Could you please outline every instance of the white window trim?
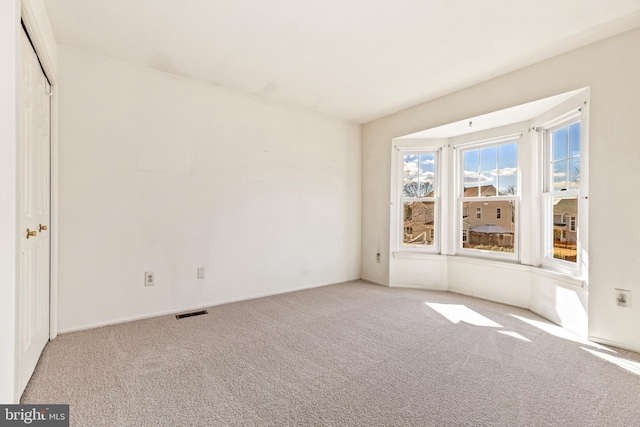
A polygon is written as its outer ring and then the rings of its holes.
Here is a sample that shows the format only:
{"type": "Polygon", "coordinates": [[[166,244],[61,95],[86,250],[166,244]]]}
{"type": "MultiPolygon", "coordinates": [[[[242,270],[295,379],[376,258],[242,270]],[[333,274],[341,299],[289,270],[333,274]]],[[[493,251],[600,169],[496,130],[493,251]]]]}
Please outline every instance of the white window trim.
{"type": "Polygon", "coordinates": [[[521,175],[523,132],[513,134],[503,135],[493,138],[461,143],[454,146],[455,152],[455,184],[456,192],[454,212],[456,225],[455,230],[454,254],[481,258],[517,262],[521,261],[519,248],[520,236],[519,227],[521,183],[521,175]],[[464,183],[461,177],[464,167],[464,152],[471,150],[500,145],[509,142],[516,142],[516,166],[517,170],[516,181],[517,191],[516,195],[483,197],[463,197],[464,191],[464,183]],[[462,238],[463,221],[462,214],[462,206],[464,201],[500,201],[502,200],[513,201],[515,212],[514,249],[513,253],[464,248],[462,238]]]}
{"type": "Polygon", "coordinates": [[[397,240],[395,243],[398,252],[431,253],[441,253],[441,248],[442,236],[441,211],[442,171],[442,147],[397,147],[396,171],[397,201],[397,240]],[[433,197],[403,197],[403,190],[404,154],[435,154],[435,185],[433,197]],[[408,201],[413,201],[417,202],[424,201],[434,203],[434,235],[433,244],[421,246],[415,245],[408,245],[404,243],[403,234],[404,227],[403,214],[403,204],[408,201]]]}
{"type": "Polygon", "coordinates": [[[585,224],[582,213],[583,209],[581,199],[586,199],[584,187],[583,177],[589,174],[584,165],[588,131],[588,123],[583,114],[584,108],[582,107],[570,111],[541,126],[539,140],[542,147],[541,181],[541,205],[542,211],[540,219],[541,245],[541,267],[573,277],[581,277],[583,274],[581,266],[583,261],[581,244],[582,236],[580,223],[585,224]],[[579,189],[569,189],[558,191],[553,191],[552,166],[552,147],[549,135],[553,132],[564,127],[568,126],[580,121],[580,148],[581,180],[579,189]],[[578,212],[576,224],[577,242],[577,258],[574,262],[553,258],[553,202],[553,198],[577,198],[578,212]],[[552,219],[551,226],[546,222],[548,218],[552,219]]]}

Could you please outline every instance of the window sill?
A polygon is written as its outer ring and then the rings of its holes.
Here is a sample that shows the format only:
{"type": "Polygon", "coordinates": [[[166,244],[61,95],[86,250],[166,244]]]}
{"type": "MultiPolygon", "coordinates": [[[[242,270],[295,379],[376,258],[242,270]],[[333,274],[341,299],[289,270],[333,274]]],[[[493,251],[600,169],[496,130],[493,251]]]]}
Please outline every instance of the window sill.
{"type": "Polygon", "coordinates": [[[457,254],[457,255],[449,257],[449,260],[455,262],[495,268],[502,268],[520,271],[528,271],[529,267],[521,264],[516,259],[498,258],[492,258],[462,254],[457,254]]]}
{"type": "Polygon", "coordinates": [[[518,254],[513,252],[503,252],[487,250],[478,250],[467,248],[458,248],[454,255],[456,258],[469,259],[478,261],[482,263],[497,263],[497,265],[501,265],[505,264],[512,265],[521,265],[518,254]]]}
{"type": "Polygon", "coordinates": [[[532,273],[545,277],[550,278],[569,288],[574,289],[576,288],[583,289],[586,287],[586,283],[584,279],[579,278],[555,271],[543,268],[544,267],[533,267],[532,265],[531,269],[532,273]]]}
{"type": "Polygon", "coordinates": [[[399,252],[392,252],[393,259],[404,259],[425,260],[446,261],[448,256],[437,253],[413,252],[404,252],[397,251],[399,252]]]}

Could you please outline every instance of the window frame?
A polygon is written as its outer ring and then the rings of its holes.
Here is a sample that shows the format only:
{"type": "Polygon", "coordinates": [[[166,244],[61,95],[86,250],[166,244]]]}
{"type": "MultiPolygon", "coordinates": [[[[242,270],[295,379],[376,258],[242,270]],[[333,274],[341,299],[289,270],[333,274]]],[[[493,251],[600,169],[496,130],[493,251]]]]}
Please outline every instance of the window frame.
{"type": "MultiPolygon", "coordinates": [[[[585,284],[589,273],[588,262],[589,236],[589,117],[590,113],[589,88],[585,87],[572,92],[564,93],[549,106],[534,102],[541,109],[535,112],[535,117],[509,121],[500,111],[492,112],[506,124],[484,123],[484,116],[458,121],[393,138],[391,152],[390,266],[395,260],[408,259],[435,260],[432,253],[410,253],[403,255],[403,251],[417,252],[413,249],[400,247],[399,241],[404,237],[409,242],[408,236],[398,235],[402,232],[398,190],[399,151],[423,151],[440,150],[439,165],[438,243],[439,255],[471,259],[473,263],[493,263],[518,264],[562,275],[585,284]],[[578,273],[543,264],[544,237],[542,216],[544,211],[543,188],[544,170],[543,129],[555,126],[574,115],[580,110],[581,129],[580,158],[571,160],[578,152],[573,136],[567,154],[562,147],[556,146],[556,160],[568,162],[556,164],[556,172],[566,172],[574,182],[580,178],[579,216],[577,220],[582,258],[578,273]],[[472,186],[492,185],[501,189],[500,194],[518,194],[517,202],[513,207],[497,203],[490,204],[491,208],[502,207],[502,219],[497,219],[494,209],[483,209],[486,220],[514,231],[513,222],[517,226],[514,243],[508,235],[503,242],[491,239],[484,240],[481,235],[467,236],[467,250],[461,250],[463,230],[484,225],[473,217],[475,207],[482,204],[458,204],[460,179],[472,186]],[[512,147],[499,150],[498,159],[497,169],[487,160],[492,158],[494,150],[481,151],[479,167],[474,166],[477,154],[467,154],[466,159],[467,174],[461,173],[459,149],[476,145],[507,142],[507,137],[517,143],[517,151],[512,147]],[[471,248],[483,243],[505,247],[509,249],[479,246],[484,249],[511,250],[512,245],[517,256],[501,256],[500,252],[482,253],[471,248]],[[502,180],[504,176],[515,174],[512,156],[515,150],[517,154],[518,190],[509,188],[516,182],[502,180]],[[486,177],[476,177],[477,170],[486,177]],[[577,176],[577,165],[582,173],[577,176]],[[489,179],[498,175],[501,179],[489,179]]],[[[366,175],[366,190],[378,189],[373,176],[366,175]]],[[[570,242],[568,249],[572,250],[577,233],[567,231],[566,241],[570,242]]],[[[366,161],[377,165],[382,161],[379,155],[371,155],[366,161]]],[[[572,214],[574,206],[570,204],[567,209],[556,207],[555,212],[572,214]]],[[[489,187],[483,187],[481,195],[493,195],[498,193],[489,187]]],[[[412,225],[410,219],[419,224],[423,217],[407,218],[406,224],[412,225]]],[[[556,187],[565,186],[561,177],[556,175],[556,187]]],[[[565,259],[573,263],[575,253],[568,252],[565,259]]],[[[561,231],[567,227],[554,227],[557,239],[561,231]]],[[[467,190],[466,196],[475,195],[475,192],[467,190]]],[[[563,222],[558,215],[556,223],[563,222]]],[[[579,132],[572,129],[571,136],[579,132]]],[[[419,226],[418,234],[424,230],[419,226]]],[[[567,137],[560,133],[562,140],[567,137]]]]}
{"type": "Polygon", "coordinates": [[[398,207],[397,211],[398,219],[398,230],[397,247],[399,252],[432,253],[440,253],[441,249],[442,236],[441,223],[441,200],[442,174],[441,170],[442,162],[442,147],[426,147],[422,148],[410,147],[397,147],[397,171],[398,207]],[[404,156],[413,154],[415,155],[428,154],[434,154],[434,179],[435,183],[432,197],[405,197],[403,181],[404,179],[404,156]],[[404,231],[405,227],[404,218],[404,204],[408,202],[434,202],[433,236],[432,245],[409,245],[404,242],[404,231]]]}
{"type": "MultiPolygon", "coordinates": [[[[579,156],[581,164],[581,173],[583,172],[582,163],[585,148],[584,123],[581,113],[582,109],[580,108],[574,112],[560,116],[549,125],[541,127],[542,151],[542,166],[541,171],[542,181],[541,186],[542,212],[540,221],[541,225],[541,266],[572,276],[579,276],[581,262],[580,245],[580,200],[582,196],[582,175],[578,188],[567,188],[558,190],[554,190],[553,173],[553,148],[551,134],[560,129],[567,128],[576,123],[580,123],[580,152],[579,156]],[[567,230],[561,230],[566,239],[566,232],[576,233],[576,262],[554,258],[554,234],[553,230],[555,216],[553,211],[554,199],[575,199],[577,215],[566,215],[561,219],[566,222],[567,230]],[[572,219],[575,230],[571,230],[572,219]]],[[[577,156],[571,157],[567,153],[566,161],[577,156]]]]}
{"type": "MultiPolygon", "coordinates": [[[[523,141],[523,132],[514,134],[504,135],[489,139],[462,143],[455,146],[455,174],[456,188],[454,213],[455,217],[455,229],[454,233],[455,239],[453,248],[456,255],[467,256],[492,260],[499,260],[515,262],[520,262],[520,252],[519,248],[520,238],[520,205],[522,188],[521,175],[522,171],[521,164],[521,156],[523,141]],[[464,197],[464,153],[471,150],[476,150],[484,148],[502,145],[515,142],[516,152],[515,194],[505,195],[469,197],[464,197]],[[462,235],[464,228],[463,212],[465,202],[487,202],[489,201],[495,202],[502,201],[510,201],[515,211],[513,215],[514,223],[513,252],[502,252],[482,249],[464,248],[462,235]]],[[[470,239],[470,233],[467,233],[467,243],[470,239]]],[[[496,194],[500,190],[496,188],[496,194]]]]}

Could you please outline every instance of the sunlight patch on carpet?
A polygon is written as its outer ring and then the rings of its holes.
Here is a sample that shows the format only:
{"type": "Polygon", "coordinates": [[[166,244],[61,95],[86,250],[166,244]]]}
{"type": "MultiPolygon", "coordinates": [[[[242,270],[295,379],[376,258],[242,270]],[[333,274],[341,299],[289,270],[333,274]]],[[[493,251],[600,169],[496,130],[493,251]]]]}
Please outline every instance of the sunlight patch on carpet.
{"type": "Polygon", "coordinates": [[[516,315],[510,314],[513,317],[554,336],[578,343],[594,347],[606,351],[617,353],[613,350],[593,342],[591,342],[559,326],[536,320],[530,319],[516,315]]]}
{"type": "Polygon", "coordinates": [[[455,324],[462,322],[478,326],[495,327],[501,328],[501,325],[463,305],[453,304],[445,304],[424,302],[425,304],[446,318],[451,322],[455,324]]]}
{"type": "Polygon", "coordinates": [[[632,361],[604,353],[601,353],[597,351],[583,347],[580,347],[584,350],[598,357],[599,358],[609,362],[634,374],[640,376],[640,363],[632,361]]]}
{"type": "Polygon", "coordinates": [[[498,333],[516,338],[527,342],[531,342],[530,340],[523,336],[515,332],[511,331],[497,331],[498,333]]]}

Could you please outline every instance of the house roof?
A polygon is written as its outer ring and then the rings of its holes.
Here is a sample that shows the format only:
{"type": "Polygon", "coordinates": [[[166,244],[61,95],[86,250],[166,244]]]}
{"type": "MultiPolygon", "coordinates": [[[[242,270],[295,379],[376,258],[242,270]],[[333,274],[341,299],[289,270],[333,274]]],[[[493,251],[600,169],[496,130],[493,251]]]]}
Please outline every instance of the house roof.
{"type": "Polygon", "coordinates": [[[481,226],[475,227],[469,231],[472,231],[470,232],[485,233],[491,234],[502,233],[509,233],[509,234],[513,233],[512,231],[500,226],[498,226],[494,224],[486,224],[481,226]]]}
{"type": "Polygon", "coordinates": [[[576,214],[577,210],[577,200],[574,198],[561,199],[561,200],[555,204],[553,208],[554,214],[576,214]]]}
{"type": "Polygon", "coordinates": [[[497,195],[497,189],[492,185],[485,185],[478,187],[477,186],[471,187],[465,187],[463,197],[470,197],[489,196],[493,196],[497,195]],[[478,190],[479,187],[479,192],[478,190]]]}

